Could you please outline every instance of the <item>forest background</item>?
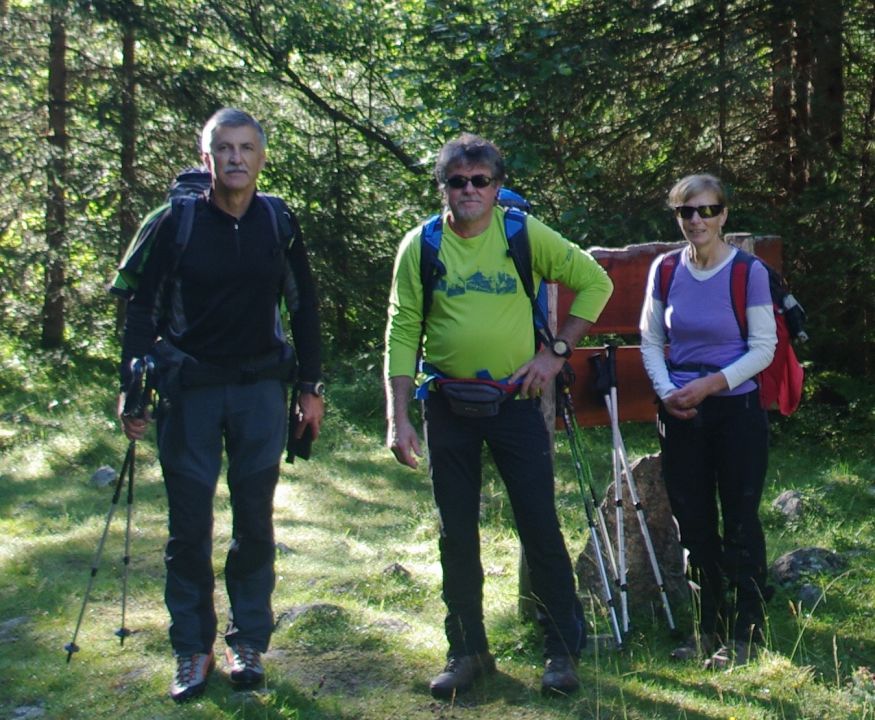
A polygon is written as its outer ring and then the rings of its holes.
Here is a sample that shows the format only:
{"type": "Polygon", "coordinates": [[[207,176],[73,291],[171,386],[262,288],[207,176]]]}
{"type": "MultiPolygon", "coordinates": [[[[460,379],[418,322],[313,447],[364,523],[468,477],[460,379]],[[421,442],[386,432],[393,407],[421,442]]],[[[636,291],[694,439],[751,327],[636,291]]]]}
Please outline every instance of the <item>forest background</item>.
{"type": "MultiPolygon", "coordinates": [[[[348,540],[358,548],[370,522],[379,524],[379,547],[397,548],[398,513],[409,515],[413,537],[434,552],[427,488],[417,487],[414,513],[398,496],[411,482],[380,448],[382,401],[379,384],[385,309],[394,251],[403,233],[440,208],[430,171],[439,145],[464,130],[495,140],[508,157],[509,185],[531,199],[536,215],[584,248],[680,239],[664,199],[675,179],[694,171],[714,172],[729,185],[731,213],[726,231],[782,236],[785,274],[808,313],[809,343],[796,347],[809,377],[802,412],[774,426],[773,490],[800,486],[824,508],[807,524],[788,529],[769,515],[769,547],[775,552],[814,539],[856,552],[854,581],[828,614],[818,645],[817,678],[834,674],[840,689],[872,660],[871,510],[875,291],[875,11],[870,0],[594,1],[271,0],[0,0],[0,340],[0,527],[8,541],[1,550],[0,621],[30,603],[43,636],[22,663],[9,651],[0,662],[16,698],[55,696],[48,706],[115,718],[114,694],[90,686],[91,668],[56,677],[55,640],[67,631],[83,584],[69,553],[87,564],[104,507],[67,481],[67,472],[103,462],[122,445],[111,416],[122,309],[105,290],[143,214],[163,201],[171,178],[195,163],[202,122],[219,106],[238,105],[262,120],[269,137],[269,160],[260,189],[284,196],[299,216],[320,288],[330,402],[323,458],[295,469],[297,503],[324,498],[316,514],[352,533],[307,550],[314,558],[294,573],[323,572],[323,549],[348,540]],[[831,625],[861,646],[840,657],[831,625]],[[372,497],[367,521],[354,495],[372,497]]],[[[761,675],[734,683],[681,673],[677,691],[657,682],[662,714],[630,708],[625,699],[639,678],[637,660],[619,662],[617,689],[563,710],[523,696],[542,717],[613,717],[599,703],[611,703],[621,717],[718,717],[727,692],[754,717],[846,717],[844,690],[812,702],[805,665],[784,667],[778,683],[761,675]],[[761,695],[779,686],[797,694],[790,705],[761,695]],[[691,709],[707,689],[709,710],[691,709]]],[[[155,550],[149,562],[150,666],[162,667],[137,694],[158,700],[167,663],[160,590],[164,511],[153,451],[144,447],[149,485],[142,524],[155,550]]],[[[437,580],[412,585],[374,577],[348,552],[351,591],[370,611],[400,597],[429,597],[428,626],[439,618],[437,580]]],[[[279,697],[289,708],[254,715],[275,717],[413,717],[385,710],[336,712],[291,690],[279,697]]],[[[393,648],[407,665],[385,672],[426,678],[436,655],[405,645],[403,632],[393,648]]],[[[505,508],[486,518],[496,555],[514,547],[505,508]]],[[[525,679],[539,658],[516,659],[520,630],[505,630],[509,673],[525,679]]],[[[344,619],[330,638],[346,655],[360,627],[344,619]]],[[[580,520],[573,488],[560,486],[560,511],[580,520]]],[[[444,708],[422,707],[422,691],[400,698],[430,717],[444,717],[444,708]]],[[[648,429],[632,436],[629,449],[645,454],[655,446],[648,429]]],[[[866,669],[863,715],[872,718],[875,677],[866,669]]],[[[478,708],[482,717],[530,717],[498,705],[478,708]]],[[[219,696],[227,717],[248,716],[245,707],[219,696]]],[[[129,717],[165,717],[147,703],[129,717]]],[[[114,653],[97,663],[102,673],[113,673],[114,653]]],[[[501,505],[493,477],[486,501],[501,505]]],[[[314,640],[305,627],[295,653],[314,640]]],[[[212,705],[200,717],[223,717],[212,705]]]]}
{"type": "Polygon", "coordinates": [[[430,174],[436,150],[461,130],[480,133],[500,145],[509,160],[509,184],[530,198],[538,216],[584,247],[679,239],[664,199],[673,181],[689,172],[710,171],[724,179],[731,191],[729,231],[782,236],[786,274],[809,313],[811,342],[801,352],[815,369],[838,369],[858,377],[872,377],[875,234],[875,12],[869,0],[740,0],[646,2],[473,0],[467,2],[235,1],[2,0],[0,48],[0,172],[0,320],[5,333],[43,347],[112,352],[120,313],[104,290],[142,215],[161,202],[177,170],[198,163],[197,135],[205,119],[221,105],[242,106],[264,122],[269,136],[269,163],[261,188],[284,196],[299,215],[320,284],[331,374],[373,365],[380,352],[392,258],[401,234],[439,207],[430,174]]]}

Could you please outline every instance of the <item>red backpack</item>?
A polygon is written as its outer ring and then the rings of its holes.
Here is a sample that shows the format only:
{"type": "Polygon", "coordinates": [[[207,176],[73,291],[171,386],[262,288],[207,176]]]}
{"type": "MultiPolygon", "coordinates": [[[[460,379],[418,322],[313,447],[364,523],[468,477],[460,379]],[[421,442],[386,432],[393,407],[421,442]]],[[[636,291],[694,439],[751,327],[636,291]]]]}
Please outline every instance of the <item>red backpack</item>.
{"type": "MultiPolygon", "coordinates": [[[[776,270],[761,260],[739,249],[732,261],[730,281],[730,288],[733,311],[742,337],[746,342],[748,334],[746,311],[747,288],[750,270],[754,260],[759,260],[768,271],[770,292],[776,321],[777,343],[773,359],[769,366],[757,375],[761,405],[766,410],[777,410],[787,417],[797,409],[801,399],[804,377],[804,370],[798,360],[792,345],[792,339],[808,340],[804,328],[805,313],[802,307],[789,292],[785,281],[776,270]]],[[[663,302],[667,302],[668,293],[679,263],[681,249],[665,254],[658,267],[659,288],[663,302]]]]}

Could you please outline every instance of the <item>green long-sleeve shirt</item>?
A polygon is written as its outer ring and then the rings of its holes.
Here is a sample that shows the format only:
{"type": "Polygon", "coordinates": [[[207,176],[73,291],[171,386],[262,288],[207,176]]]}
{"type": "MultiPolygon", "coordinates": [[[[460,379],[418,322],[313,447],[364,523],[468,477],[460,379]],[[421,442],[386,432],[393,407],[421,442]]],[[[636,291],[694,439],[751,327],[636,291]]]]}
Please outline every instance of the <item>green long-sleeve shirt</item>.
{"type": "MultiPolygon", "coordinates": [[[[432,307],[427,318],[423,352],[428,362],[450,377],[471,378],[485,371],[493,378],[506,378],[534,355],[531,305],[507,251],[501,208],[494,208],[491,224],[484,233],[472,238],[462,238],[455,234],[444,218],[440,256],[448,271],[435,290],[432,307]]],[[[613,285],[603,268],[590,255],[533,217],[527,216],[527,229],[531,247],[535,287],[544,278],[560,282],[577,293],[570,309],[571,315],[592,321],[597,319],[612,293],[613,285]]],[[[388,377],[414,375],[421,328],[423,291],[420,276],[420,225],[406,234],[396,255],[389,305],[386,339],[385,371],[388,377]]]]}

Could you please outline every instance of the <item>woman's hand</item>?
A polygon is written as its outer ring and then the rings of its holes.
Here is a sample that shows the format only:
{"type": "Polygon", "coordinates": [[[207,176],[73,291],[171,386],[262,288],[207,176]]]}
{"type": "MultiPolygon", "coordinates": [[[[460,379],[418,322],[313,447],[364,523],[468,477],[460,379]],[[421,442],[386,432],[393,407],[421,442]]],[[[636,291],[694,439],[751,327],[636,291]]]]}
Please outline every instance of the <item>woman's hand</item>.
{"type": "Polygon", "coordinates": [[[709,396],[722,391],[728,389],[728,384],[722,372],[718,372],[713,374],[693,380],[682,388],[677,389],[662,399],[663,404],[667,412],[678,419],[687,420],[693,418],[697,413],[697,407],[709,396]]]}

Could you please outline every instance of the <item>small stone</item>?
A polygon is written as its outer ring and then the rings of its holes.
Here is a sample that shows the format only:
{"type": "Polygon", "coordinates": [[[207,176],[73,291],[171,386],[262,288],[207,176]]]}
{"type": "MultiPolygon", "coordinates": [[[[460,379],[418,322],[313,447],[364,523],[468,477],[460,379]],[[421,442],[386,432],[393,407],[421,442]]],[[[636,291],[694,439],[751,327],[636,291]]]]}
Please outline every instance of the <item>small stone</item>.
{"type": "Polygon", "coordinates": [[[19,638],[14,634],[15,630],[27,623],[30,619],[24,615],[1,622],[0,625],[0,643],[16,642],[19,638]]]}
{"type": "Polygon", "coordinates": [[[12,711],[11,720],[33,720],[44,717],[46,712],[44,708],[40,706],[19,706],[12,711]]]}
{"type": "Polygon", "coordinates": [[[772,506],[779,511],[788,519],[793,520],[798,519],[802,516],[803,510],[803,502],[801,493],[794,490],[787,490],[782,493],[773,501],[772,506]]]}
{"type": "Polygon", "coordinates": [[[818,587],[809,583],[805,583],[799,590],[797,598],[801,605],[811,611],[823,596],[822,590],[818,587]]]}
{"type": "Polygon", "coordinates": [[[835,576],[847,566],[843,557],[824,548],[814,547],[796,549],[781,556],[771,566],[772,575],[779,584],[785,585],[797,582],[806,577],[824,574],[835,576]]]}
{"type": "Polygon", "coordinates": [[[389,565],[383,571],[384,575],[396,577],[407,580],[411,579],[411,573],[401,564],[396,562],[389,565]]]}
{"type": "Polygon", "coordinates": [[[96,487],[105,487],[116,481],[118,475],[115,469],[109,466],[100,466],[91,477],[91,483],[96,487]]]}

